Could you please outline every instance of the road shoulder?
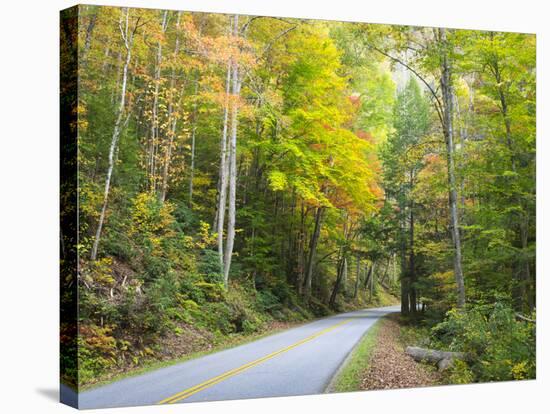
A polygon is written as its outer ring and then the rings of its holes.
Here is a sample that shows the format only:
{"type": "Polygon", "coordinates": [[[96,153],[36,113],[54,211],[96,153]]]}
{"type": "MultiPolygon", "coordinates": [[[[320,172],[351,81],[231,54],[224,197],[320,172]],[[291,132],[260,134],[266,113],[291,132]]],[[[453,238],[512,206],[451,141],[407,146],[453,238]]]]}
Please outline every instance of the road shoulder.
{"type": "Polygon", "coordinates": [[[404,353],[405,344],[401,332],[402,328],[398,314],[391,314],[378,321],[365,335],[346,360],[327,389],[327,392],[346,392],[366,390],[396,389],[402,388],[432,386],[441,384],[441,376],[431,367],[416,362],[410,357],[404,353]]]}

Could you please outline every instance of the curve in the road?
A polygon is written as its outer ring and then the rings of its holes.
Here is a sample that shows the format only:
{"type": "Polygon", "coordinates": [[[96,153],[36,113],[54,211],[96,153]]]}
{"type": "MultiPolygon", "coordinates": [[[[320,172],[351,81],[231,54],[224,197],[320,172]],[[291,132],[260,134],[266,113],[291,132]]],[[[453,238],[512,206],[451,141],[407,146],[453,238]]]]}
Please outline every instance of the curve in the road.
{"type": "Polygon", "coordinates": [[[187,398],[196,393],[201,391],[229,378],[255,366],[276,356],[289,351],[295,348],[343,325],[352,321],[352,319],[347,319],[308,337],[284,348],[248,363],[240,367],[236,368],[202,383],[174,395],[159,402],[159,404],[170,403],[174,403],[187,398]]]}
{"type": "Polygon", "coordinates": [[[346,357],[372,325],[381,317],[389,313],[398,311],[398,307],[375,308],[331,316],[242,345],[137,376],[128,378],[81,393],[78,397],[78,408],[99,408],[201,401],[210,401],[313,394],[322,393],[346,357]]]}

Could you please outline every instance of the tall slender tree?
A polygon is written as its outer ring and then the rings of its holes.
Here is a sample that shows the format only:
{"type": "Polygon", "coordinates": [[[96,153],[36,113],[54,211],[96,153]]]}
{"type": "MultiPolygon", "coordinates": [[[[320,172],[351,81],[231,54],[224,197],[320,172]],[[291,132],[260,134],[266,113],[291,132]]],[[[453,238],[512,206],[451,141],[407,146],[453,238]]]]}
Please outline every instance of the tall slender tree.
{"type": "Polygon", "coordinates": [[[108,202],[112,176],[115,164],[115,156],[118,148],[118,144],[120,136],[129,119],[129,113],[124,120],[126,109],[126,100],[128,76],[129,68],[132,56],[132,49],[135,35],[139,26],[140,16],[136,17],[133,26],[130,20],[130,12],[128,8],[123,8],[119,20],[119,25],[120,33],[126,53],[124,63],[122,70],[122,79],[120,88],[119,103],[116,110],[116,120],[113,129],[108,157],[108,167],[105,182],[102,206],[91,252],[91,260],[95,261],[97,257],[101,234],[105,218],[108,202]]]}

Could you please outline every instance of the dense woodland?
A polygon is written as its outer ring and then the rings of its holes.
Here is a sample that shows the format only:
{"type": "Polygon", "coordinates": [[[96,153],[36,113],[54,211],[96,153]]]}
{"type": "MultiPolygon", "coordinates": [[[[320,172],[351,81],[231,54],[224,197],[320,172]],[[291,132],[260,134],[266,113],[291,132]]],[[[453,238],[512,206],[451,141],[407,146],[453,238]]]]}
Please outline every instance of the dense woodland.
{"type": "Polygon", "coordinates": [[[78,21],[79,94],[78,99],[79,301],[79,384],[90,384],[107,373],[124,370],[149,360],[173,358],[227,341],[232,336],[266,331],[277,321],[291,322],[362,307],[401,303],[402,313],[412,325],[429,331],[427,340],[441,348],[470,352],[473,362],[459,364],[453,373],[455,382],[533,378],[535,370],[534,328],[535,292],[535,36],[522,34],[180,12],[173,11],[80,6],[78,21]]]}

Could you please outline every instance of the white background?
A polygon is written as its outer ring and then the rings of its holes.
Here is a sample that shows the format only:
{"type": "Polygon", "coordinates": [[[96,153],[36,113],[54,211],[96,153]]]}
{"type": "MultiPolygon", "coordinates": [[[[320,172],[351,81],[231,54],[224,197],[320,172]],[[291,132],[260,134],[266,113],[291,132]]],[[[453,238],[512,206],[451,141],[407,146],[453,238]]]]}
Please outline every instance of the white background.
{"type": "MultiPolygon", "coordinates": [[[[72,409],[57,403],[58,373],[58,73],[58,11],[75,3],[63,0],[21,1],[4,0],[0,14],[0,356],[0,411],[7,413],[69,413],[72,409]]],[[[387,23],[535,32],[538,36],[538,250],[538,380],[529,382],[458,386],[394,391],[379,391],[310,397],[286,398],[105,410],[101,413],[214,413],[222,410],[226,413],[340,413],[344,411],[379,413],[468,413],[497,412],[502,413],[547,412],[550,392],[548,348],[548,306],[544,302],[550,288],[546,274],[549,263],[548,238],[549,222],[542,205],[548,206],[549,155],[547,142],[549,99],[548,91],[549,55],[549,11],[544,9],[546,1],[464,0],[445,1],[405,0],[338,0],[334,1],[316,0],[161,0],[111,0],[108,4],[203,11],[212,11],[387,23]]]]}

